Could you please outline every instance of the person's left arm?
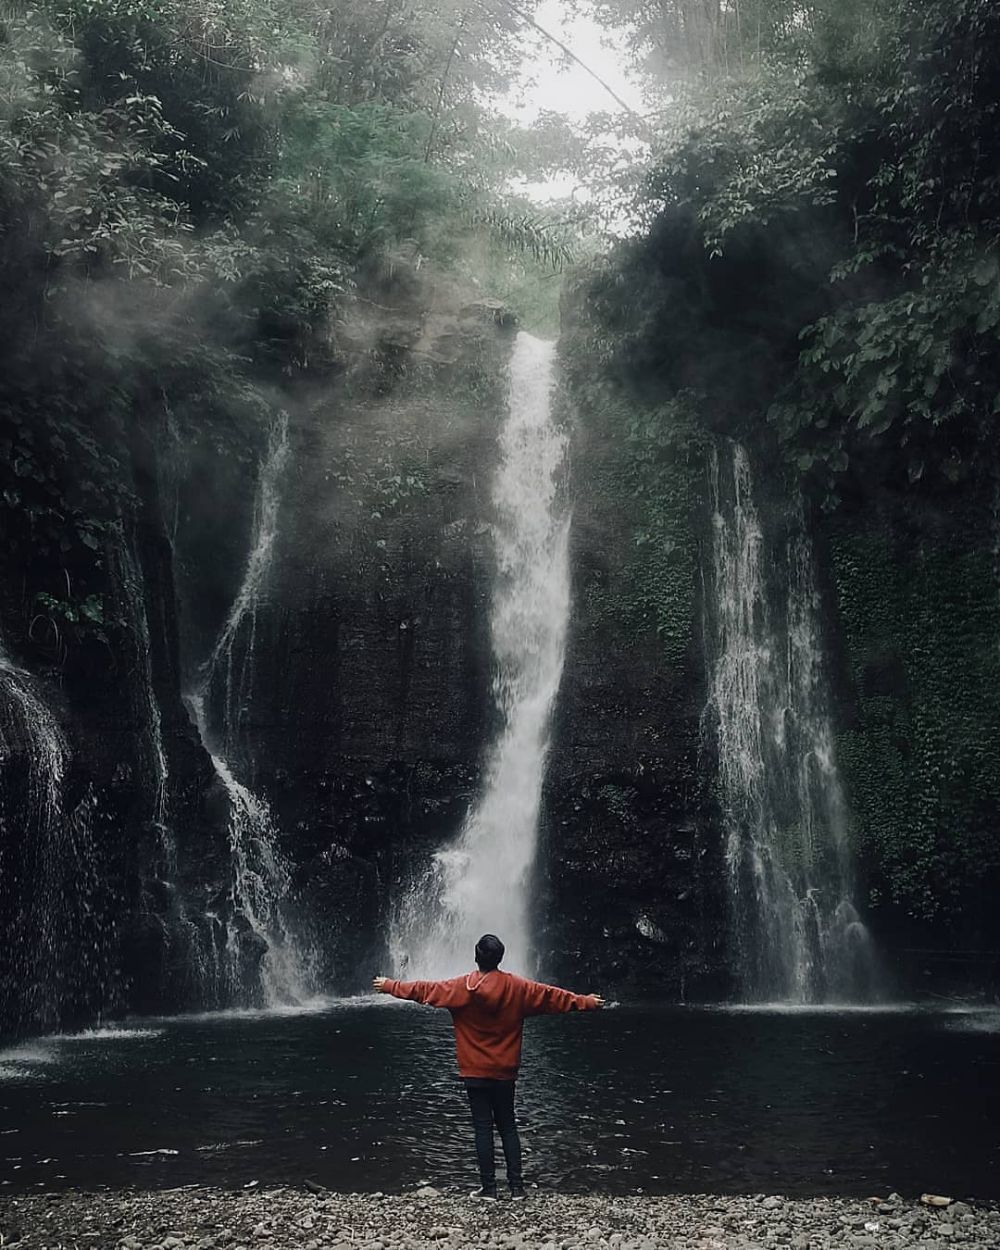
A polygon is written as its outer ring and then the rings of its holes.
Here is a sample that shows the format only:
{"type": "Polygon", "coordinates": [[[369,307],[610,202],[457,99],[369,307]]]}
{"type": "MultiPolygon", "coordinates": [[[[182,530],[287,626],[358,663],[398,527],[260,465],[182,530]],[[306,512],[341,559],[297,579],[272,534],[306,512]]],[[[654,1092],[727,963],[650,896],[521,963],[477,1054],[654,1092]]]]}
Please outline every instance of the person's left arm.
{"type": "Polygon", "coordinates": [[[412,1001],[438,1008],[450,1009],[465,1005],[469,996],[465,977],[457,977],[449,980],[437,981],[424,980],[408,982],[387,978],[383,976],[375,976],[372,983],[375,992],[386,993],[398,998],[412,1001]]]}
{"type": "Polygon", "coordinates": [[[526,1016],[541,1014],[553,1014],[578,1010],[578,1011],[595,1010],[603,1007],[605,999],[596,994],[577,994],[558,987],[532,981],[526,981],[523,1002],[523,1011],[526,1016]]]}

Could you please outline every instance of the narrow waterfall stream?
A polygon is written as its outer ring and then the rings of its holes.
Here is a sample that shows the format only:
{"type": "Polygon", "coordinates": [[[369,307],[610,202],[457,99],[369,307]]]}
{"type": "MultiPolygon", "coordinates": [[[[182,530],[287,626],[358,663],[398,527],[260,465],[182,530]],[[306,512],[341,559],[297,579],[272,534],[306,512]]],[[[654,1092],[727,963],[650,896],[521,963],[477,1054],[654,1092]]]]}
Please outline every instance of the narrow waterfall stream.
{"type": "Polygon", "coordinates": [[[13,734],[18,732],[20,740],[28,745],[30,758],[29,789],[41,821],[47,825],[57,822],[62,814],[62,784],[67,762],[67,746],[60,727],[44,701],[37,692],[32,678],[14,663],[0,647],[0,706],[4,707],[0,720],[0,761],[6,767],[14,746],[13,734]]]}
{"type": "Polygon", "coordinates": [[[533,962],[527,895],[534,858],[550,716],[561,678],[570,601],[568,546],[569,520],[560,507],[560,482],[565,466],[567,439],[552,417],[555,345],[520,332],[511,361],[508,415],[500,437],[500,464],[493,490],[497,573],[491,616],[495,698],[503,726],[488,760],[484,790],[453,843],[435,855],[430,871],[405,892],[389,940],[396,968],[407,975],[448,976],[467,969],[476,940],[485,931],[496,932],[507,945],[506,969],[530,974],[533,962]]]}
{"type": "Polygon", "coordinates": [[[713,454],[710,479],[713,532],[713,577],[708,592],[710,615],[710,673],[706,723],[717,743],[719,788],[726,833],[735,964],[743,997],[750,1001],[847,1001],[873,997],[878,990],[872,942],[852,900],[853,880],[845,798],[837,765],[819,623],[819,601],[811,550],[803,520],[793,524],[785,553],[770,551],[754,504],[751,467],[744,447],[734,444],[713,454]],[[772,574],[773,567],[786,570],[783,581],[772,574]]]}
{"type": "Polygon", "coordinates": [[[211,922],[190,906],[181,887],[177,839],[170,806],[170,771],[163,733],[163,719],[154,681],[153,658],[145,577],[133,537],[122,527],[110,551],[110,561],[114,582],[126,611],[132,638],[136,678],[132,684],[135,722],[140,728],[153,797],[148,821],[155,835],[155,854],[143,850],[141,868],[148,910],[160,916],[164,944],[175,972],[195,1001],[218,1001],[218,982],[211,922]],[[150,896],[162,893],[162,902],[150,896]]]}
{"type": "Polygon", "coordinates": [[[278,531],[281,478],[289,458],[288,419],[284,413],[275,420],[260,470],[249,553],[242,583],[207,663],[201,685],[184,699],[230,804],[229,835],[232,882],[232,914],[228,919],[222,962],[223,991],[228,998],[238,1000],[247,989],[247,960],[259,957],[259,989],[268,1005],[302,1001],[311,993],[308,959],[292,931],[283,910],[290,882],[289,869],[279,849],[277,832],[268,803],[235,775],[241,764],[249,765],[242,732],[244,711],[252,689],[255,654],[257,610],[272,562],[278,531]],[[209,720],[214,708],[219,710],[218,729],[209,720]]]}
{"type": "Polygon", "coordinates": [[[260,467],[252,524],[251,541],[243,580],[208,660],[204,688],[213,708],[219,706],[223,753],[231,759],[243,749],[242,732],[244,713],[252,692],[254,673],[258,605],[273,561],[281,502],[280,487],[290,454],[287,413],[279,413],[271,428],[266,453],[260,467]]]}
{"type": "MultiPolygon", "coordinates": [[[[310,993],[306,963],[284,920],[281,906],[290,882],[288,867],[277,846],[277,833],[268,804],[237,779],[224,758],[209,751],[212,764],[227,793],[230,805],[229,836],[231,862],[233,916],[228,919],[225,945],[219,969],[220,989],[224,998],[238,1001],[246,987],[242,928],[247,927],[261,954],[259,982],[266,1005],[303,1001],[310,993]]],[[[209,740],[202,694],[191,694],[185,700],[204,744],[209,740]]]]}
{"type": "Polygon", "coordinates": [[[5,1020],[55,1024],[65,1003],[87,996],[86,988],[72,984],[73,976],[91,976],[97,999],[108,988],[108,957],[105,940],[91,931],[95,921],[94,893],[99,867],[91,836],[92,801],[87,796],[67,811],[63,786],[70,762],[69,746],[37,680],[11,660],[0,644],[0,824],[17,829],[16,849],[6,851],[0,869],[0,913],[3,917],[5,948],[0,965],[0,1012],[5,1020]]]}
{"type": "Polygon", "coordinates": [[[145,726],[147,734],[146,745],[153,782],[153,807],[151,819],[159,834],[164,861],[163,872],[166,880],[173,880],[176,869],[176,847],[169,821],[169,768],[163,739],[162,716],[154,686],[151,643],[144,576],[132,542],[124,530],[115,546],[113,565],[118,589],[127,608],[134,637],[136,661],[140,678],[134,685],[142,704],[136,709],[138,722],[145,726]]]}

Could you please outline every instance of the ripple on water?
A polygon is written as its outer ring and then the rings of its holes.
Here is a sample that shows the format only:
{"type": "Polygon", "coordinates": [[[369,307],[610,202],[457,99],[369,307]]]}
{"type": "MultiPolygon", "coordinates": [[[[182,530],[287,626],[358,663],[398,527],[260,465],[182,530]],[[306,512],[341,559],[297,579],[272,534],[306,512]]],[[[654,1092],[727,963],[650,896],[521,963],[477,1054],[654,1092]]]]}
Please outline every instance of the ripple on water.
{"type": "Polygon", "coordinates": [[[45,1076],[48,1069],[61,1061],[61,1046],[70,1043],[92,1044],[113,1041],[128,1041],[158,1038],[163,1033],[162,1029],[111,1026],[90,1029],[74,1034],[54,1034],[15,1045],[0,1051],[0,1081],[21,1081],[45,1076]]]}
{"type": "Polygon", "coordinates": [[[953,1031],[960,1032],[983,1033],[1000,1033],[1000,1008],[971,1010],[963,1013],[952,1013],[955,1018],[948,1020],[948,1028],[953,1031]]]}
{"type": "Polygon", "coordinates": [[[263,1139],[250,1139],[218,1142],[201,1145],[195,1148],[198,1153],[218,1153],[235,1149],[255,1147],[262,1144],[263,1139]]]}
{"type": "Polygon", "coordinates": [[[0,1067],[13,1069],[18,1076],[29,1075],[31,1069],[52,1064],[57,1061],[58,1056],[55,1050],[43,1041],[35,1041],[21,1044],[0,1051],[0,1067]]]}
{"type": "Polygon", "coordinates": [[[36,1074],[28,1067],[10,1064],[0,1061],[0,1082],[9,1081],[14,1081],[27,1079],[36,1074]]]}
{"type": "Polygon", "coordinates": [[[160,1028],[132,1027],[134,1028],[109,1026],[89,1029],[73,1034],[60,1034],[52,1035],[46,1040],[57,1043],[82,1042],[99,1042],[104,1041],[148,1039],[162,1036],[164,1030],[160,1028]]]}
{"type": "Polygon", "coordinates": [[[933,1013],[956,1008],[942,1008],[935,1005],[930,1006],[912,1001],[865,1003],[837,1002],[815,1003],[777,1002],[717,1004],[707,1004],[703,1006],[695,1006],[693,1010],[704,1010],[730,1014],[793,1015],[889,1015],[893,1014],[910,1015],[933,1013]]]}
{"type": "Polygon", "coordinates": [[[282,1019],[321,1014],[338,1009],[353,1008],[364,1004],[365,997],[334,997],[319,995],[298,1003],[270,1005],[265,1007],[249,1007],[231,1008],[201,1012],[190,1012],[154,1017],[157,1022],[163,1024],[224,1023],[228,1021],[282,1019]]]}

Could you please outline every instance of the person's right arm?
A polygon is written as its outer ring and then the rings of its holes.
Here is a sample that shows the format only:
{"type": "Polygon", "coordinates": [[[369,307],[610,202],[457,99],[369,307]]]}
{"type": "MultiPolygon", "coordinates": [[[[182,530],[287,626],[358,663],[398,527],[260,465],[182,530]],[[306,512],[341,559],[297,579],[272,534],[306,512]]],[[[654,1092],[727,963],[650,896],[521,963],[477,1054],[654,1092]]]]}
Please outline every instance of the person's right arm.
{"type": "Polygon", "coordinates": [[[466,978],[461,976],[449,980],[437,981],[416,981],[408,982],[377,976],[373,979],[373,987],[377,992],[386,993],[398,998],[413,1001],[434,1007],[449,1009],[463,1005],[467,1002],[469,994],[466,985],[466,978]]]}
{"type": "Polygon", "coordinates": [[[594,1010],[603,1007],[605,999],[596,994],[577,994],[558,987],[532,981],[524,981],[523,1013],[527,1016],[541,1014],[552,1014],[577,1010],[594,1010]]]}

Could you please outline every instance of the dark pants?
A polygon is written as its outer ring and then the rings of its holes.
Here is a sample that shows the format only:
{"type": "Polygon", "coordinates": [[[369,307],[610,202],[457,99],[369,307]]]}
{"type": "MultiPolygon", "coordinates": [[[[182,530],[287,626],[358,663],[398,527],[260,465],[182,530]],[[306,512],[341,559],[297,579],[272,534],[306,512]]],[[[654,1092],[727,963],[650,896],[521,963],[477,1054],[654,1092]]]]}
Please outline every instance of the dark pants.
{"type": "Polygon", "coordinates": [[[505,1159],[508,1183],[512,1186],[522,1185],[521,1160],[521,1147],[515,1121],[514,1108],[515,1081],[477,1079],[466,1082],[474,1129],[476,1150],[482,1186],[494,1186],[496,1182],[493,1129],[494,1123],[500,1136],[505,1159]]]}

